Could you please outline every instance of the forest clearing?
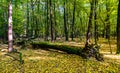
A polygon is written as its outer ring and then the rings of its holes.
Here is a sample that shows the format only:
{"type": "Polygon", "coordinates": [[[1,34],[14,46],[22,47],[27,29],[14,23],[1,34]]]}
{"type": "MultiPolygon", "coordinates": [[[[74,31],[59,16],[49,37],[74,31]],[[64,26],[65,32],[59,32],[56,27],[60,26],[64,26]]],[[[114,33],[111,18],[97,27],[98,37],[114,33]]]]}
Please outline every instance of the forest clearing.
{"type": "MultiPolygon", "coordinates": [[[[1,44],[0,49],[2,48],[6,49],[6,50],[2,51],[0,51],[0,72],[3,73],[23,73],[21,72],[28,73],[119,73],[120,71],[120,55],[115,55],[116,45],[115,47],[116,42],[115,39],[114,39],[110,41],[114,41],[111,46],[113,54],[110,54],[110,51],[108,41],[105,41],[107,40],[100,38],[103,39],[97,42],[101,45],[101,47],[100,52],[103,53],[104,61],[98,61],[93,58],[89,59],[84,59],[81,57],[77,55],[73,54],[68,54],[65,52],[57,50],[52,49],[52,48],[49,50],[39,48],[37,49],[31,49],[33,48],[29,46],[24,49],[20,49],[20,46],[14,46],[15,48],[21,52],[22,52],[23,56],[24,64],[20,64],[20,62],[16,60],[13,59],[15,58],[5,55],[6,54],[7,54],[7,46],[6,44],[1,44]]],[[[82,42],[78,42],[80,43],[73,41],[75,42],[66,42],[60,43],[62,42],[55,42],[63,45],[76,46],[83,47],[84,45],[84,43],[82,42]]],[[[20,59],[19,58],[19,55],[18,58],[16,55],[16,58],[20,59]]],[[[13,54],[15,55],[17,54],[13,54]]]]}
{"type": "Polygon", "coordinates": [[[120,73],[120,0],[0,0],[0,73],[120,73]]]}

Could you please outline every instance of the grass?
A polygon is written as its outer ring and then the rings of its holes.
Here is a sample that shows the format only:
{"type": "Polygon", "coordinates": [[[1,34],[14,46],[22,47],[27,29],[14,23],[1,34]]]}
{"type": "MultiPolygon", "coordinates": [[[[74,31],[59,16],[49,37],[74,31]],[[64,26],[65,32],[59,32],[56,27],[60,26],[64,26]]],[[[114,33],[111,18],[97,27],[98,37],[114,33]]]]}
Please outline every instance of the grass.
{"type": "MultiPolygon", "coordinates": [[[[67,54],[66,52],[50,49],[51,50],[39,49],[35,49],[33,50],[30,46],[25,50],[19,49],[20,52],[22,52],[24,61],[25,62],[24,64],[20,64],[19,61],[13,61],[13,59],[11,57],[4,55],[6,52],[1,52],[0,50],[0,73],[120,73],[120,62],[118,58],[118,60],[109,58],[105,58],[103,62],[96,61],[96,60],[92,58],[90,59],[83,59],[79,56],[74,54],[67,54]]],[[[99,43],[99,44],[103,45],[104,44],[104,46],[102,46],[101,51],[107,51],[105,52],[109,51],[109,46],[106,47],[107,43],[102,43],[104,42],[104,40],[100,40],[99,43]]],[[[115,43],[116,42],[112,42],[112,45],[115,45],[115,43]]],[[[115,50],[115,46],[113,47],[115,50]]],[[[4,48],[3,46],[2,48],[4,48]]],[[[18,46],[17,48],[19,48],[18,46]]]]}
{"type": "Polygon", "coordinates": [[[0,58],[0,72],[3,73],[17,73],[21,72],[28,73],[86,73],[84,72],[89,73],[119,73],[120,71],[120,62],[116,60],[105,59],[105,61],[103,62],[96,61],[95,59],[91,59],[87,60],[88,59],[83,59],[79,56],[71,54],[68,54],[64,52],[51,51],[43,50],[40,49],[36,50],[29,49],[27,50],[20,50],[23,54],[23,58],[25,62],[22,66],[18,61],[13,61],[12,58],[8,57],[9,56],[1,55],[0,58]]]}

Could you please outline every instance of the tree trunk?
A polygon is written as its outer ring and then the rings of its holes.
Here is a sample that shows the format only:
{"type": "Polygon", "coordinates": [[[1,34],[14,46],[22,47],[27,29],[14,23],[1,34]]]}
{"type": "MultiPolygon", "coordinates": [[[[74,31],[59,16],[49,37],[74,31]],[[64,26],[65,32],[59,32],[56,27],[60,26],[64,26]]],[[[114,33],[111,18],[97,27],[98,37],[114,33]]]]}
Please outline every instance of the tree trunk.
{"type": "Polygon", "coordinates": [[[34,37],[34,2],[35,1],[31,0],[31,11],[32,9],[31,16],[31,28],[30,37],[34,37]]]}
{"type": "Polygon", "coordinates": [[[8,9],[9,7],[8,12],[8,51],[11,52],[14,50],[13,47],[13,39],[12,26],[12,4],[10,0],[9,4],[8,9]]]}
{"type": "Polygon", "coordinates": [[[56,5],[54,1],[54,24],[55,24],[54,28],[55,32],[54,35],[55,35],[54,39],[55,41],[57,37],[57,33],[56,29],[57,31],[56,26],[57,26],[56,17],[56,5]]]}
{"type": "Polygon", "coordinates": [[[108,1],[106,0],[106,8],[107,14],[105,22],[106,20],[106,39],[108,39],[108,41],[110,48],[110,52],[112,55],[112,51],[110,41],[110,10],[108,1]]]}
{"type": "Polygon", "coordinates": [[[115,53],[119,54],[120,52],[120,0],[119,1],[118,8],[118,12],[117,17],[118,15],[117,20],[117,52],[115,53]]]}
{"type": "Polygon", "coordinates": [[[50,19],[51,31],[51,41],[55,40],[54,39],[54,31],[53,22],[52,15],[53,17],[52,10],[52,0],[50,0],[50,19]]]}
{"type": "MultiPolygon", "coordinates": [[[[106,21],[106,39],[110,39],[110,13],[109,13],[110,12],[110,9],[108,5],[109,5],[108,2],[106,2],[106,11],[107,11],[107,16],[106,16],[106,20],[105,20],[106,21]]],[[[106,0],[107,1],[107,0],[106,0]]]]}
{"type": "Polygon", "coordinates": [[[29,31],[29,9],[28,0],[27,1],[27,18],[26,31],[26,37],[27,37],[31,36],[29,34],[30,29],[29,31]]]}
{"type": "MultiPolygon", "coordinates": [[[[35,38],[38,38],[39,36],[39,24],[40,20],[41,19],[37,18],[37,16],[34,17],[36,18],[35,21],[36,22],[35,25],[36,25],[35,28],[35,38]]],[[[37,13],[39,17],[40,9],[40,0],[38,0],[37,9],[37,13]]]]}
{"type": "Polygon", "coordinates": [[[3,42],[6,42],[7,40],[7,30],[6,30],[8,27],[7,23],[6,25],[7,19],[6,21],[7,17],[7,12],[5,12],[3,13],[4,23],[3,28],[4,32],[3,37],[3,42]]]}
{"type": "Polygon", "coordinates": [[[76,4],[76,0],[74,0],[74,5],[73,14],[73,18],[72,27],[71,27],[72,29],[71,36],[73,42],[74,34],[74,30],[75,20],[75,16],[76,4]]]}
{"type": "Polygon", "coordinates": [[[88,28],[86,36],[86,42],[85,46],[86,48],[89,44],[91,35],[92,21],[93,18],[91,17],[93,16],[94,4],[94,0],[92,0],[91,3],[91,7],[89,19],[88,26],[88,28]]]}
{"type": "Polygon", "coordinates": [[[68,41],[68,33],[66,21],[66,0],[64,2],[64,28],[65,36],[65,40],[68,41]]]}
{"type": "Polygon", "coordinates": [[[46,22],[45,35],[45,40],[48,41],[49,31],[49,11],[48,7],[49,8],[48,4],[49,4],[48,0],[46,2],[46,8],[47,10],[46,15],[47,17],[46,18],[46,22]]]}
{"type": "Polygon", "coordinates": [[[99,15],[98,13],[99,17],[99,18],[103,24],[102,37],[103,39],[105,36],[105,22],[102,18],[102,16],[100,16],[101,10],[102,12],[100,5],[99,7],[99,15]]]}
{"type": "Polygon", "coordinates": [[[97,19],[97,0],[95,0],[95,5],[94,10],[95,8],[94,12],[95,16],[94,14],[94,20],[95,32],[95,44],[97,44],[98,34],[97,29],[98,31],[97,19]]]}

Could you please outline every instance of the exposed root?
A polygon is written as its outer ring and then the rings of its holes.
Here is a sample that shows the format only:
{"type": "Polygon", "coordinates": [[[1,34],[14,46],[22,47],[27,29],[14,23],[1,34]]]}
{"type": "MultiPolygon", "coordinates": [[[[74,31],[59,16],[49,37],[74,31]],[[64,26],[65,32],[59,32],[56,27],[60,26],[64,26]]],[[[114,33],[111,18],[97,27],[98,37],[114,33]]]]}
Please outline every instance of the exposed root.
{"type": "Polygon", "coordinates": [[[86,59],[88,59],[92,57],[99,61],[103,61],[103,55],[99,53],[101,52],[99,52],[100,46],[99,45],[91,44],[87,46],[85,46],[85,47],[82,51],[82,57],[86,59]]]}

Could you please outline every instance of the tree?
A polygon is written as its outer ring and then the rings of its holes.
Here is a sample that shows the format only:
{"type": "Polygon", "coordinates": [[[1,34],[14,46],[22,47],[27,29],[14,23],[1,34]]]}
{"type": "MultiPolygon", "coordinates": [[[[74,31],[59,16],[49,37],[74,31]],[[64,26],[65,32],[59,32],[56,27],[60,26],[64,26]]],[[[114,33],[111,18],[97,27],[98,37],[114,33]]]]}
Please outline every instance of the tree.
{"type": "Polygon", "coordinates": [[[45,40],[48,41],[49,31],[49,8],[48,4],[49,4],[48,0],[46,0],[46,21],[45,34],[45,40]]]}
{"type": "Polygon", "coordinates": [[[8,51],[11,52],[14,50],[13,47],[13,37],[12,24],[12,4],[10,0],[8,8],[8,51]]]}
{"type": "Polygon", "coordinates": [[[76,5],[76,0],[74,0],[74,4],[73,15],[73,20],[71,28],[72,28],[71,37],[73,42],[74,34],[75,30],[74,32],[75,19],[75,15],[76,5]]]}
{"type": "Polygon", "coordinates": [[[91,4],[90,14],[89,19],[87,32],[86,37],[86,42],[85,46],[86,48],[89,44],[91,35],[92,24],[93,16],[94,4],[94,0],[91,0],[90,4],[91,4]]]}
{"type": "MultiPolygon", "coordinates": [[[[39,17],[37,17],[36,15],[35,18],[35,38],[38,38],[39,36],[39,25],[40,21],[39,17]]],[[[39,14],[40,12],[40,0],[38,0],[37,3],[37,12],[36,12],[38,16],[41,14],[39,14]]]]}
{"type": "Polygon", "coordinates": [[[117,53],[116,51],[117,54],[120,53],[120,0],[119,1],[118,8],[118,12],[117,17],[118,15],[117,20],[117,53]]]}
{"type": "Polygon", "coordinates": [[[109,39],[110,39],[110,9],[109,5],[110,5],[108,1],[106,0],[106,7],[107,15],[105,20],[106,22],[106,38],[109,39]]]}
{"type": "Polygon", "coordinates": [[[29,37],[29,31],[30,33],[29,27],[29,23],[30,25],[29,20],[29,9],[28,0],[27,1],[27,21],[26,25],[27,23],[26,28],[26,36],[29,37]]]}
{"type": "Polygon", "coordinates": [[[98,35],[98,31],[97,18],[97,0],[95,0],[94,6],[95,4],[94,11],[94,20],[95,32],[95,44],[97,44],[98,35]]]}
{"type": "Polygon", "coordinates": [[[32,9],[31,16],[31,26],[30,37],[34,36],[34,27],[35,29],[34,24],[34,20],[35,22],[34,17],[34,10],[35,2],[32,0],[31,1],[31,11],[32,9]]]}
{"type": "Polygon", "coordinates": [[[55,33],[54,34],[54,39],[55,41],[57,37],[57,33],[56,29],[57,31],[56,26],[57,26],[56,17],[56,1],[54,0],[54,25],[55,23],[54,29],[55,33]]]}
{"type": "Polygon", "coordinates": [[[49,4],[50,2],[50,19],[51,31],[51,41],[55,40],[54,39],[54,28],[53,23],[53,19],[52,6],[52,0],[50,0],[49,4]]]}
{"type": "Polygon", "coordinates": [[[68,41],[68,32],[66,20],[66,0],[64,2],[64,30],[65,36],[65,40],[68,41]]]}

